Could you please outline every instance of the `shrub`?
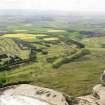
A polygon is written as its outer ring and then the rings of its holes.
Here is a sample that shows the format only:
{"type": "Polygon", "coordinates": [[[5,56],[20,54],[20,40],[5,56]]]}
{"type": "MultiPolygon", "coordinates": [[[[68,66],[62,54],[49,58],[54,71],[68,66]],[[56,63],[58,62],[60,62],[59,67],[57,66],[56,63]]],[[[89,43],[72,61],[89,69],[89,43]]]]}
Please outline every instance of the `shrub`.
{"type": "Polygon", "coordinates": [[[56,57],[49,57],[46,59],[48,63],[52,63],[59,57],[54,56],[56,57]]]}
{"type": "Polygon", "coordinates": [[[42,49],[41,53],[42,51],[42,55],[43,53],[44,55],[48,54],[48,50],[46,49],[42,49]]]}
{"type": "Polygon", "coordinates": [[[5,73],[3,73],[5,74],[0,77],[0,88],[1,88],[6,84],[7,80],[5,73]]]}

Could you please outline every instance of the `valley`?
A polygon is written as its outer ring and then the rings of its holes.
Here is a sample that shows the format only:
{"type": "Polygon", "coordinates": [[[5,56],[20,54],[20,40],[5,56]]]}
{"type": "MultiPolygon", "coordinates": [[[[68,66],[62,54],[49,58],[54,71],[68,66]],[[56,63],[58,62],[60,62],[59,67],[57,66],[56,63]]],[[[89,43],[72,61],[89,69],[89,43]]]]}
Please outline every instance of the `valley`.
{"type": "MultiPolygon", "coordinates": [[[[59,15],[55,14],[45,13],[43,19],[43,14],[30,14],[30,16],[26,16],[28,15],[24,11],[24,15],[20,14],[18,16],[14,14],[9,15],[8,21],[4,24],[0,21],[0,87],[16,84],[23,83],[27,83],[53,89],[75,96],[87,95],[87,94],[91,93],[91,89],[95,84],[99,83],[99,75],[105,67],[105,29],[104,31],[105,23],[101,24],[101,17],[90,16],[89,18],[85,18],[86,16],[76,16],[76,14],[65,14],[59,15]],[[93,22],[94,18],[99,21],[93,22]],[[15,17],[18,20],[14,21],[15,17]]],[[[3,18],[5,14],[0,16],[3,18]]]]}

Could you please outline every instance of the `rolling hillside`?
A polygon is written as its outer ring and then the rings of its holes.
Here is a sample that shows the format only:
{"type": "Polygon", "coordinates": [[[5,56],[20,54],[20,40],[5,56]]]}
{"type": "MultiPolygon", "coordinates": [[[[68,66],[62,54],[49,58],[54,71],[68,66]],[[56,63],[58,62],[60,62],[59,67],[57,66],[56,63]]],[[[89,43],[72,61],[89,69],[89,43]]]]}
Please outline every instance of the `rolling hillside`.
{"type": "MultiPolygon", "coordinates": [[[[0,64],[1,66],[0,67],[4,67],[5,69],[5,66],[9,65],[9,66],[20,63],[22,62],[30,59],[31,50],[32,49],[27,46],[24,46],[23,43],[19,43],[19,45],[15,40],[8,38],[0,38],[0,64]]],[[[17,41],[19,41],[18,39],[17,41]]]]}
{"type": "Polygon", "coordinates": [[[91,88],[97,83],[99,82],[99,75],[105,67],[105,38],[104,34],[105,30],[105,19],[101,20],[102,16],[82,16],[73,15],[65,16],[58,16],[47,14],[46,13],[44,19],[43,17],[44,14],[40,15],[32,13],[32,15],[22,15],[24,12],[20,15],[17,15],[17,13],[13,16],[9,16],[7,15],[0,18],[0,45],[0,58],[1,56],[0,66],[4,64],[5,68],[12,63],[13,65],[18,63],[19,65],[13,68],[3,71],[0,69],[0,84],[6,85],[10,84],[19,83],[29,83],[31,80],[31,84],[41,86],[52,88],[66,93],[70,95],[77,96],[91,93],[91,88]],[[25,63],[25,62],[31,60],[32,62],[25,63]],[[25,65],[21,65],[24,61],[25,65]]]}
{"type": "MultiPolygon", "coordinates": [[[[21,53],[25,50],[21,50],[23,49],[13,40],[8,38],[0,38],[0,54],[7,54],[5,55],[13,57],[17,55],[18,56],[23,59],[25,58],[22,58],[21,53]]],[[[29,52],[27,47],[26,53],[30,53],[29,52]]],[[[20,45],[22,45],[21,42],[20,45]]],[[[25,52],[24,53],[25,55],[25,52]]]]}

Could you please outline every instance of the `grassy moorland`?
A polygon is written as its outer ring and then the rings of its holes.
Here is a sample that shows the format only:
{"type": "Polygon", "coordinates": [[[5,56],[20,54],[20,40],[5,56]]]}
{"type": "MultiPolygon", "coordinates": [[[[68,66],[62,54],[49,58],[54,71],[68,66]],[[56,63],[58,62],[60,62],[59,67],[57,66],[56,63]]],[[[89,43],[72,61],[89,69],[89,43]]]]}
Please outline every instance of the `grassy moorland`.
{"type": "Polygon", "coordinates": [[[103,58],[105,55],[105,51],[97,51],[97,52],[93,50],[93,52],[91,49],[91,55],[88,55],[73,62],[63,65],[60,67],[56,69],[52,68],[51,64],[46,64],[46,62],[43,62],[42,57],[41,58],[42,61],[28,65],[22,66],[24,67],[19,67],[19,68],[4,72],[0,72],[0,76],[2,77],[2,75],[6,75],[7,83],[13,83],[19,81],[32,81],[31,84],[47,87],[55,89],[66,93],[70,95],[76,96],[85,95],[83,94],[88,94],[90,93],[93,86],[97,83],[99,83],[99,75],[103,70],[105,66],[104,67],[105,62],[105,58],[103,58]],[[100,54],[101,52],[101,56],[100,54]]]}
{"type": "Polygon", "coordinates": [[[20,66],[17,67],[19,68],[14,68],[10,70],[6,71],[1,71],[0,74],[1,81],[5,77],[6,79],[5,84],[11,83],[15,83],[19,81],[31,81],[31,84],[42,86],[55,89],[66,93],[70,95],[77,96],[88,94],[90,93],[93,86],[97,83],[99,83],[99,77],[105,66],[105,49],[99,46],[103,44],[104,47],[104,41],[101,42],[100,36],[100,38],[96,38],[92,40],[92,38],[83,38],[81,41],[81,36],[79,32],[69,32],[66,30],[58,29],[60,30],[54,29],[56,30],[47,28],[45,30],[40,28],[40,32],[48,32],[45,34],[40,33],[34,34],[27,34],[28,30],[20,33],[21,30],[17,29],[19,33],[13,34],[5,34],[0,37],[7,38],[15,38],[23,40],[30,43],[33,46],[38,50],[37,53],[35,53],[37,57],[36,61],[26,65],[20,66]],[[86,47],[88,49],[89,53],[84,56],[76,57],[75,58],[73,54],[78,54],[78,52],[82,49],[77,46],[77,43],[73,43],[77,40],[78,40],[82,42],[86,47]],[[61,58],[66,58],[71,57],[71,54],[74,58],[70,62],[64,63],[57,68],[55,68],[51,65],[56,61],[61,58]],[[75,41],[68,41],[68,38],[75,39],[75,41]],[[35,43],[41,41],[43,43],[35,43]],[[96,46],[96,45],[100,47],[94,47],[96,46]],[[93,40],[98,40],[96,41],[93,40]]]}
{"type": "MultiPolygon", "coordinates": [[[[13,11],[7,11],[5,15],[0,14],[0,39],[3,38],[7,40],[0,40],[0,54],[5,54],[9,56],[10,61],[12,60],[13,65],[15,60],[19,64],[16,67],[5,70],[5,69],[0,70],[0,86],[5,84],[24,83],[29,82],[34,85],[42,86],[58,90],[66,93],[70,95],[77,96],[89,94],[95,84],[99,83],[100,74],[104,70],[105,66],[105,14],[95,14],[85,15],[74,13],[70,13],[63,15],[63,13],[58,14],[54,13],[38,13],[30,11],[23,11],[19,12],[13,11]],[[31,58],[31,62],[28,62],[23,64],[19,63],[20,59],[14,60],[14,57],[24,59],[31,58]],[[27,49],[28,46],[28,51],[27,49]]],[[[9,64],[8,59],[6,59],[6,64],[9,64]]],[[[5,62],[4,58],[2,62],[5,62]]]]}

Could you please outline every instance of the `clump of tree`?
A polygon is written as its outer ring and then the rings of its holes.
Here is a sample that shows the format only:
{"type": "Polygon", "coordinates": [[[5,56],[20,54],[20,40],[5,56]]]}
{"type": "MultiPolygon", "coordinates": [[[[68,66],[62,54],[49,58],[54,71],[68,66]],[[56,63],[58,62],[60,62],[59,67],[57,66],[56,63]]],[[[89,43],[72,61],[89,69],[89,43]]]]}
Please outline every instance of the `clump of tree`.
{"type": "Polygon", "coordinates": [[[60,40],[69,45],[74,44],[78,47],[76,48],[85,48],[85,45],[79,41],[71,38],[67,36],[63,37],[59,37],[60,39],[60,40]]]}
{"type": "Polygon", "coordinates": [[[69,56],[62,57],[58,59],[53,63],[53,67],[56,68],[57,68],[66,63],[68,63],[73,61],[77,59],[86,55],[90,53],[89,50],[85,49],[81,49],[80,51],[76,52],[76,53],[69,56]]]}
{"type": "Polygon", "coordinates": [[[35,47],[31,47],[31,51],[29,57],[30,61],[36,61],[36,48],[35,47]]]}
{"type": "Polygon", "coordinates": [[[47,53],[48,55],[48,50],[49,49],[45,48],[41,50],[42,54],[46,55],[47,53]]]}
{"type": "Polygon", "coordinates": [[[71,42],[77,45],[78,48],[84,48],[86,46],[84,44],[78,41],[74,40],[71,39],[71,42]]]}

